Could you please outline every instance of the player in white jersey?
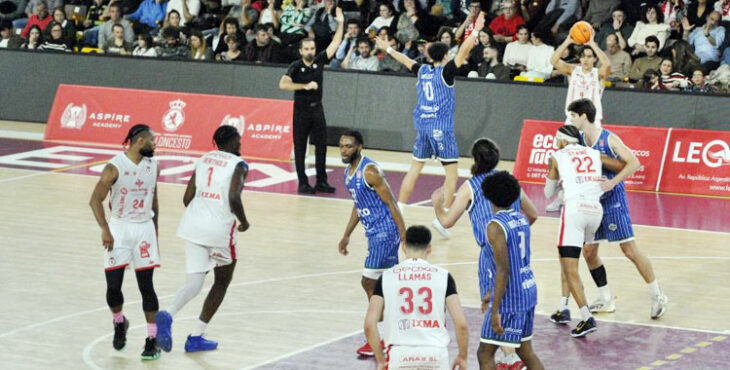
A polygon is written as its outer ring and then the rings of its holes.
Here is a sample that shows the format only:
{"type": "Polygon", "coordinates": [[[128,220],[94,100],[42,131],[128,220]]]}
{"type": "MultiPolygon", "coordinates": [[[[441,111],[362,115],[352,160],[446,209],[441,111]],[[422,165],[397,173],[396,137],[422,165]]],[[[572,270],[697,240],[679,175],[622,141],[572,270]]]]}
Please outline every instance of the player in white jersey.
{"type": "Polygon", "coordinates": [[[158,301],[153,284],[153,271],[160,263],[157,239],[157,226],[158,206],[156,188],[159,171],[157,162],[151,158],[155,150],[154,134],[147,125],[137,124],[130,129],[123,144],[128,145],[127,151],[112,158],[104,169],[90,199],[90,205],[97,221],[102,230],[102,243],[105,249],[105,271],[107,286],[106,299],[113,315],[114,331],[113,347],[117,350],[122,350],[126,344],[126,333],[130,323],[122,313],[124,299],[121,288],[125,269],[129,264],[133,264],[139,289],[142,296],[142,305],[147,323],[147,336],[144,349],[141,356],[143,360],[153,360],[158,358],[160,353],[156,340],[157,329],[154,318],[158,308],[158,301]],[[110,192],[110,221],[106,220],[103,202],[110,192]]]}
{"type": "Polygon", "coordinates": [[[405,252],[406,260],[384,272],[378,280],[371,298],[364,326],[368,342],[373,350],[379,369],[408,369],[441,370],[456,369],[465,370],[467,366],[468,336],[468,327],[456,289],[456,284],[448,271],[428,263],[426,259],[431,252],[431,232],[424,226],[410,226],[406,232],[405,252]],[[454,323],[459,352],[450,368],[447,347],[451,338],[445,327],[446,310],[448,310],[454,323]],[[381,340],[376,325],[382,316],[384,325],[383,336],[386,349],[381,348],[381,340]]]}
{"type": "Polygon", "coordinates": [[[185,351],[190,352],[213,350],[217,348],[218,343],[203,337],[204,331],[223,300],[233,275],[236,264],[238,231],[243,232],[250,228],[242,205],[241,194],[249,166],[240,157],[241,136],[234,127],[225,125],[220,127],[214,132],[213,140],[219,149],[203,155],[198,162],[186,188],[183,203],[187,207],[176,234],[186,241],[186,283],[177,292],[168,310],[160,311],[156,318],[159,330],[158,340],[161,348],[168,353],[172,347],[172,337],[171,333],[172,317],[187,303],[201,291],[206,275],[212,268],[215,276],[214,284],[205,300],[196,327],[186,340],[185,351]],[[240,222],[237,227],[236,219],[240,222]]]}

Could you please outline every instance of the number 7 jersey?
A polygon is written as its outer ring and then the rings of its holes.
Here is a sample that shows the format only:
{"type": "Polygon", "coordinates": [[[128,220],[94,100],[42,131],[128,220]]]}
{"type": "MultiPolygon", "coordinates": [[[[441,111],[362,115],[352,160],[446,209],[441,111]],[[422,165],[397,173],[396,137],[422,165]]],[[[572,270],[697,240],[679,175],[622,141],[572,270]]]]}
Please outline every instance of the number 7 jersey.
{"type": "MultiPolygon", "coordinates": [[[[506,290],[500,308],[500,312],[521,312],[528,311],[537,305],[537,289],[533,272],[530,266],[530,236],[531,236],[529,223],[523,214],[511,209],[498,211],[491,222],[497,223],[504,231],[507,246],[508,260],[510,268],[506,290]]],[[[497,265],[495,275],[499,273],[497,265]]]]}

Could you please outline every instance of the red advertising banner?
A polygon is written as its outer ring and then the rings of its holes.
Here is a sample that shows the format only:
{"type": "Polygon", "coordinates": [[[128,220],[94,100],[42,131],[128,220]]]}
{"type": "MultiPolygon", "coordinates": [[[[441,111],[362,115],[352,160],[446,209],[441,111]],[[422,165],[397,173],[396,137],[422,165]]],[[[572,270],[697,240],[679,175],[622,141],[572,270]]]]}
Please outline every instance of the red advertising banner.
{"type": "MultiPolygon", "coordinates": [[[[656,190],[668,134],[668,128],[657,128],[629,126],[604,125],[605,128],[617,134],[634,153],[641,163],[641,167],[625,181],[627,188],[635,190],[656,190]]],[[[563,122],[551,121],[526,120],[523,126],[514,169],[515,176],[521,181],[536,182],[542,183],[548,171],[549,160],[553,153],[558,150],[554,135],[563,122]]]]}
{"type": "Polygon", "coordinates": [[[120,145],[131,126],[140,123],[148,124],[156,133],[155,141],[158,149],[208,151],[214,148],[212,141],[213,134],[219,126],[228,125],[235,126],[242,135],[241,153],[245,157],[284,160],[290,160],[292,151],[292,128],[293,102],[284,100],[249,98],[213,95],[69,85],[59,85],[48,120],[45,135],[45,140],[120,145]]]}
{"type": "Polygon", "coordinates": [[[659,187],[659,191],[666,192],[726,196],[730,196],[730,132],[683,129],[671,129],[667,149],[666,157],[659,187]]]}

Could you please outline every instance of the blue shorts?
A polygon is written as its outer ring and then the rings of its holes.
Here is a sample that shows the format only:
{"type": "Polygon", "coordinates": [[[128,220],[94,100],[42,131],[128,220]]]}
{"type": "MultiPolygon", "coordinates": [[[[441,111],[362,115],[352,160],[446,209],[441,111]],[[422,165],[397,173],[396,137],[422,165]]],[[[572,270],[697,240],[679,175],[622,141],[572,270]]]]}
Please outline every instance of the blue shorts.
{"type": "Polygon", "coordinates": [[[501,314],[501,324],[504,331],[504,335],[499,335],[493,332],[491,325],[491,304],[485,315],[481,333],[481,342],[491,344],[498,346],[503,346],[515,348],[519,348],[522,342],[532,340],[534,317],[534,307],[528,311],[516,312],[506,312],[501,314]]]}
{"type": "Polygon", "coordinates": [[[438,160],[442,162],[458,162],[459,154],[458,146],[455,135],[453,131],[443,131],[435,129],[433,130],[418,130],[413,149],[413,158],[419,161],[425,161],[435,157],[438,160]]]}
{"type": "Polygon", "coordinates": [[[480,252],[478,268],[478,273],[480,292],[480,298],[483,298],[485,294],[491,291],[494,284],[494,263],[487,251],[483,248],[491,248],[490,244],[480,248],[480,252]]]}
{"type": "Polygon", "coordinates": [[[610,242],[619,242],[632,240],[634,237],[634,233],[630,216],[627,212],[605,212],[603,216],[601,223],[596,232],[594,238],[596,242],[604,240],[608,240],[610,242]]]}
{"type": "Polygon", "coordinates": [[[399,233],[397,229],[393,229],[379,232],[375,234],[368,236],[368,256],[366,257],[364,267],[367,269],[386,269],[394,266],[398,264],[398,250],[401,242],[399,233]]]}

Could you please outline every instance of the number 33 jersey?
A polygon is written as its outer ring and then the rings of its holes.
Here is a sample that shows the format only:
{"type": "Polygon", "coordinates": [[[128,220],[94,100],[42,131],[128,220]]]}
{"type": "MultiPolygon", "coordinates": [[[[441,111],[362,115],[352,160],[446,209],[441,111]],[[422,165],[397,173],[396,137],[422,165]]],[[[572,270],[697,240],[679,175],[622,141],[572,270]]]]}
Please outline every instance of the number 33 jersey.
{"type": "Polygon", "coordinates": [[[112,185],[110,201],[111,217],[116,220],[128,222],[145,222],[151,220],[153,216],[152,208],[158,173],[158,165],[155,160],[145,157],[136,165],[124,152],[112,158],[108,163],[117,169],[118,175],[116,182],[112,185]]]}

